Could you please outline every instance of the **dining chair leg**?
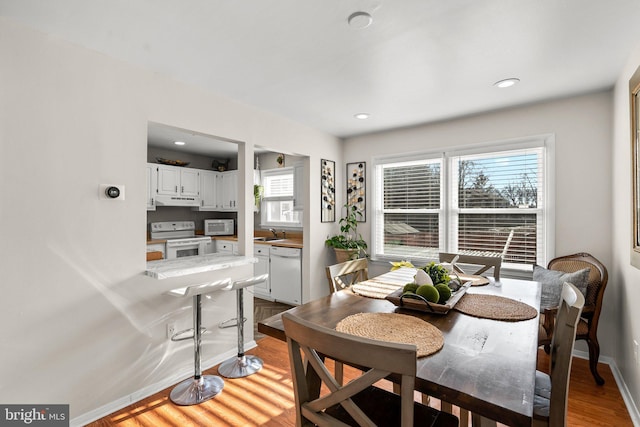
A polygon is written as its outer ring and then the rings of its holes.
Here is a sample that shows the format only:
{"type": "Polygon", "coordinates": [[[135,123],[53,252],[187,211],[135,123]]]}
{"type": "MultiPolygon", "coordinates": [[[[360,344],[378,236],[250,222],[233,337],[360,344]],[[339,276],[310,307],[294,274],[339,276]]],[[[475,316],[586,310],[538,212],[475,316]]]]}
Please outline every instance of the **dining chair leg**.
{"type": "Polygon", "coordinates": [[[421,397],[422,403],[423,405],[428,406],[430,402],[430,397],[428,394],[422,393],[421,392],[421,397]]]}
{"type": "Polygon", "coordinates": [[[441,401],[441,406],[440,410],[451,414],[452,412],[452,404],[448,402],[441,401]]]}

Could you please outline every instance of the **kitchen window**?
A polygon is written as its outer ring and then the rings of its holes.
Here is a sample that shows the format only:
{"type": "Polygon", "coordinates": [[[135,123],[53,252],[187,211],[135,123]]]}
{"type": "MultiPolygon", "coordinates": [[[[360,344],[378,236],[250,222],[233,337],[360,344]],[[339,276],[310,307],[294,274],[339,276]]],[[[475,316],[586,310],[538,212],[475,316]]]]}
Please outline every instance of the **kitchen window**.
{"type": "Polygon", "coordinates": [[[496,254],[503,255],[503,264],[506,268],[529,269],[536,263],[544,265],[551,246],[551,210],[547,201],[550,197],[547,191],[552,150],[552,137],[541,137],[502,144],[485,145],[481,148],[463,149],[405,157],[385,157],[374,160],[374,197],[375,209],[372,234],[372,257],[383,259],[409,259],[424,262],[438,258],[438,252],[466,253],[479,255],[496,254]]]}
{"type": "Polygon", "coordinates": [[[297,228],[302,227],[301,211],[294,209],[294,168],[279,168],[262,171],[261,178],[264,191],[260,206],[261,214],[261,227],[288,227],[297,228]]]}

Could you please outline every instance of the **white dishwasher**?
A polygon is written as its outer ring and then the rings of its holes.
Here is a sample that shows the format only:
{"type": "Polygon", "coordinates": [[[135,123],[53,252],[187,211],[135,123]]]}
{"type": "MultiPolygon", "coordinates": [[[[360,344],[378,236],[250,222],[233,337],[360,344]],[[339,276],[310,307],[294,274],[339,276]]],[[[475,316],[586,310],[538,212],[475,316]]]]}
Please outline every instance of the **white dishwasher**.
{"type": "Polygon", "coordinates": [[[302,296],[301,254],[303,250],[296,248],[291,248],[272,246],[270,250],[270,275],[271,297],[276,301],[297,305],[301,304],[302,296]]]}

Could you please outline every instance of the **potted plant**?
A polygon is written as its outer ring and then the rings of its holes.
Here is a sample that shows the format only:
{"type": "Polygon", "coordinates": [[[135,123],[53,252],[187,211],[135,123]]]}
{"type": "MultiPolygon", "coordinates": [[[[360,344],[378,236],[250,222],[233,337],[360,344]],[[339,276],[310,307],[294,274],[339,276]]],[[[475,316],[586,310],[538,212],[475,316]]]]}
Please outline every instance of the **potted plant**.
{"type": "Polygon", "coordinates": [[[325,242],[325,245],[334,249],[338,263],[344,262],[351,259],[355,259],[361,256],[367,256],[366,250],[368,245],[357,230],[358,222],[358,216],[362,217],[362,213],[354,206],[349,206],[345,203],[346,215],[339,220],[340,229],[341,233],[328,238],[325,242]]]}

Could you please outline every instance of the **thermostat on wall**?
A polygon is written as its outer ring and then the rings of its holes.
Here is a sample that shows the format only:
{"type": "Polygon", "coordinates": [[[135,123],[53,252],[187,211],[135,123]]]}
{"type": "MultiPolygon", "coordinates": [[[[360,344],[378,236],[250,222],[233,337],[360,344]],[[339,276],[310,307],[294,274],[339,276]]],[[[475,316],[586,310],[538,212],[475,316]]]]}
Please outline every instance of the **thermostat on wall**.
{"type": "Polygon", "coordinates": [[[106,184],[101,184],[99,187],[99,195],[100,199],[117,200],[124,201],[125,197],[125,189],[124,185],[106,184]]]}

